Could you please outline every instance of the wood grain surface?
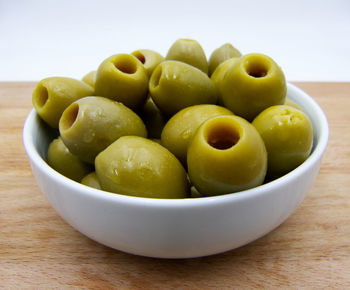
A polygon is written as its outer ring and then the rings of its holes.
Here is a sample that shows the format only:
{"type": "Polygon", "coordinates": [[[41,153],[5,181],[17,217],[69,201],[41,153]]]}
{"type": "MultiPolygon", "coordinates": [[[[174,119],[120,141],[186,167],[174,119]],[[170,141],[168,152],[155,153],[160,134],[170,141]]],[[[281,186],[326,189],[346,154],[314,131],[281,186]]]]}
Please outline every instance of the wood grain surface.
{"type": "Polygon", "coordinates": [[[0,267],[0,289],[26,289],[31,288],[42,289],[204,289],[298,288],[327,289],[331,288],[350,289],[350,119],[349,115],[350,99],[350,83],[297,83],[295,84],[313,96],[325,111],[330,125],[330,141],[317,180],[301,205],[291,217],[274,231],[253,243],[235,250],[210,257],[182,260],[154,259],[130,255],[103,246],[85,237],[65,223],[49,204],[40,191],[33,177],[22,143],[22,129],[25,118],[31,109],[31,95],[35,83],[13,83],[0,83],[0,267]]]}

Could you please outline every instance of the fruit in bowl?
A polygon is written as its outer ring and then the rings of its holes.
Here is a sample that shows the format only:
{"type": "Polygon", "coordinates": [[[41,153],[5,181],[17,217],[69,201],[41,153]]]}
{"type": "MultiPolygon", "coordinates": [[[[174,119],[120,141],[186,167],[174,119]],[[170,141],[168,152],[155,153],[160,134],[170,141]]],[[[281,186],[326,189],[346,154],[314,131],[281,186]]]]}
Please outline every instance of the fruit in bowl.
{"type": "Polygon", "coordinates": [[[220,91],[222,95],[222,100],[225,106],[234,113],[250,121],[265,109],[273,105],[283,104],[285,100],[287,90],[285,77],[283,71],[274,60],[267,56],[262,54],[247,54],[237,59],[227,70],[222,80],[220,91]]]}
{"type": "Polygon", "coordinates": [[[238,116],[224,115],[211,118],[207,120],[199,127],[188,148],[187,157],[188,172],[193,185],[203,194],[208,196],[236,192],[255,187],[262,184],[266,175],[267,165],[267,152],[263,140],[258,132],[249,122],[238,116]]]}
{"type": "MultiPolygon", "coordinates": [[[[198,80],[197,85],[209,88],[209,103],[215,102],[217,90],[226,91],[215,85],[205,73],[188,64],[176,65],[176,70],[187,75],[184,84],[179,80],[171,80],[174,86],[179,83],[184,87],[171,96],[171,104],[185,103],[184,107],[178,106],[175,110],[156,102],[157,96],[152,95],[152,89],[139,94],[135,105],[135,95],[123,95],[126,101],[113,93],[103,96],[80,96],[65,107],[60,117],[59,130],[53,128],[33,109],[26,119],[23,131],[23,142],[39,187],[56,211],[71,225],[85,235],[107,246],[130,253],[152,257],[173,258],[187,258],[215,254],[241,246],[262,236],[275,228],[293,212],[303,199],[316,177],[328,138],[327,121],[321,109],[311,97],[291,84],[285,83],[285,92],[278,98],[283,104],[286,97],[300,108],[311,126],[306,129],[308,137],[305,141],[305,159],[284,171],[282,176],[272,181],[263,178],[269,170],[268,152],[270,148],[259,125],[264,128],[267,121],[256,121],[256,127],[230,109],[211,104],[194,104],[200,106],[218,109],[213,115],[201,112],[198,118],[189,116],[186,124],[173,124],[176,115],[168,121],[172,128],[171,133],[174,140],[189,126],[193,132],[184,146],[185,151],[181,161],[165,145],[162,140],[147,140],[146,127],[142,122],[142,107],[147,100],[152,99],[162,118],[154,118],[161,129],[169,116],[180,110],[192,111],[192,104],[184,102],[183,97],[198,99],[198,86],[192,87],[192,75],[198,80]],[[68,156],[67,160],[87,161],[90,165],[83,164],[79,167],[84,169],[78,177],[62,166],[63,170],[49,162],[48,150],[54,139],[62,141],[59,152],[52,155],[68,156]],[[84,117],[88,120],[80,131],[83,140],[68,138],[66,130],[77,128],[84,117]],[[83,110],[83,104],[88,100],[111,98],[106,108],[99,102],[93,104],[88,111],[83,110]],[[120,131],[124,132],[110,140],[111,133],[120,131]],[[136,131],[127,131],[135,125],[136,131]],[[83,151],[78,148],[83,143],[83,151]]],[[[96,77],[100,85],[104,83],[103,76],[106,72],[110,93],[125,80],[130,84],[130,79],[141,71],[147,76],[140,60],[131,55],[122,57],[123,63],[136,69],[131,71],[119,62],[107,61],[112,74],[101,68],[96,77]]],[[[232,63],[218,83],[228,91],[232,70],[244,55],[232,63]]],[[[158,80],[165,64],[178,61],[164,61],[157,65],[148,81],[158,80]]],[[[97,94],[93,86],[88,87],[93,90],[92,95],[97,94]]],[[[271,117],[267,114],[269,120],[277,117],[276,113],[271,117]]],[[[223,103],[227,102],[228,95],[224,96],[223,103]]],[[[273,141],[275,137],[269,136],[267,140],[273,141]]],[[[288,107],[291,113],[294,108],[288,107]]]]}

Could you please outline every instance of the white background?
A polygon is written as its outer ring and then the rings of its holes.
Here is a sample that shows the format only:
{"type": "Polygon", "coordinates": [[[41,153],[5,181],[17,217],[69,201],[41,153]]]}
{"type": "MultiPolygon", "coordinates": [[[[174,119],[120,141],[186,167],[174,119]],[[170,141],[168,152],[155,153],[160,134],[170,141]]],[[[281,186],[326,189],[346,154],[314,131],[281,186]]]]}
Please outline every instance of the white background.
{"type": "Polygon", "coordinates": [[[0,0],[0,81],[37,80],[50,76],[65,76],[80,78],[86,73],[97,68],[102,59],[116,53],[129,53],[136,49],[145,48],[153,49],[165,55],[171,44],[178,38],[193,38],[200,42],[208,56],[216,48],[227,42],[231,43],[243,53],[256,52],[264,53],[275,59],[283,69],[289,81],[350,81],[350,1],[344,0],[280,1],[266,0],[262,1],[246,0],[237,1],[207,0],[137,1],[133,0],[113,1],[102,0],[92,1],[80,1],[56,0],[50,1],[18,0],[12,1],[0,0]]]}

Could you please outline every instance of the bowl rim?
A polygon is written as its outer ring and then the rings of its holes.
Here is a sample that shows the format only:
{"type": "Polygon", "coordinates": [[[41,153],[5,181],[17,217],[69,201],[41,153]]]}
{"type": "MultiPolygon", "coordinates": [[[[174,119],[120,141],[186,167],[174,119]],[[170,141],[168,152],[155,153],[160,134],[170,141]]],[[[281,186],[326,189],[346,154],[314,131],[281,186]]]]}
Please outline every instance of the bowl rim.
{"type": "Polygon", "coordinates": [[[287,91],[300,95],[307,106],[312,107],[313,115],[317,117],[317,122],[320,129],[317,143],[308,159],[292,171],[279,178],[265,184],[243,191],[217,196],[202,197],[198,198],[170,199],[151,198],[131,196],[115,193],[105,191],[86,186],[70,179],[62,175],[49,166],[39,153],[34,144],[34,138],[31,133],[37,117],[36,109],[32,109],[26,118],[23,129],[23,142],[27,155],[32,163],[42,171],[48,178],[52,178],[59,184],[64,184],[69,187],[77,194],[83,195],[93,199],[126,204],[137,206],[166,208],[207,207],[219,204],[226,204],[229,202],[237,202],[254,198],[257,196],[262,196],[276,189],[282,185],[290,182],[303,175],[321,159],[328,143],[329,131],[327,119],[322,109],[312,97],[293,84],[287,83],[287,91]]]}

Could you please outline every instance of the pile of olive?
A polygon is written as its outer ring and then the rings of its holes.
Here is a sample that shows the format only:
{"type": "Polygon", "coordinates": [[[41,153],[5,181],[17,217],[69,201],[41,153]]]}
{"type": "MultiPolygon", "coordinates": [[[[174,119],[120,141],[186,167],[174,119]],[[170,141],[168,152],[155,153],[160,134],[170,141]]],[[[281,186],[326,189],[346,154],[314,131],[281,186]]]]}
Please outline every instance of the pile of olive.
{"type": "Polygon", "coordinates": [[[41,80],[33,92],[32,100],[37,113],[48,125],[57,130],[58,138],[52,141],[47,151],[47,161],[50,166],[63,175],[85,185],[111,192],[134,196],[160,198],[179,198],[217,195],[246,190],[287,173],[301,164],[309,156],[312,146],[313,132],[310,120],[298,107],[286,98],[286,82],[283,70],[269,57],[262,54],[242,54],[229,43],[214,50],[208,61],[202,48],[196,40],[179,39],[170,48],[165,58],[153,50],[141,49],[128,54],[116,54],[104,60],[96,70],[89,73],[80,80],[61,77],[52,77],[41,80]]]}

